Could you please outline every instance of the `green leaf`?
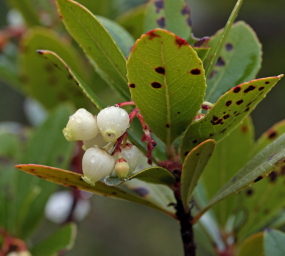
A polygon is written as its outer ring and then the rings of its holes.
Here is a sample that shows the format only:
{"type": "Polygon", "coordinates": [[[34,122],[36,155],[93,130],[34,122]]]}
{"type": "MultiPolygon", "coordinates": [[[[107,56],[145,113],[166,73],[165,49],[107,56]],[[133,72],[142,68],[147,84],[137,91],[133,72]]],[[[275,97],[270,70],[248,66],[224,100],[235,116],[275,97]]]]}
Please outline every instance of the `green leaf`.
{"type": "Polygon", "coordinates": [[[240,246],[238,250],[237,256],[264,256],[263,244],[264,232],[259,232],[247,238],[240,246]]]}
{"type": "Polygon", "coordinates": [[[62,251],[66,252],[72,249],[76,235],[77,231],[76,225],[73,223],[71,223],[66,225],[59,230],[54,233],[47,238],[35,245],[31,250],[32,255],[35,256],[56,256],[62,251]]]}
{"type": "Polygon", "coordinates": [[[188,209],[191,198],[194,190],[206,166],[214,151],[215,147],[215,141],[210,139],[203,142],[189,152],[184,161],[182,169],[181,182],[181,196],[183,204],[185,209],[188,209]]]}
{"type": "MultiPolygon", "coordinates": [[[[205,100],[212,102],[216,102],[219,97],[231,88],[241,83],[254,79],[261,66],[261,54],[262,56],[261,46],[253,30],[248,25],[243,22],[237,22],[232,27],[224,45],[221,49],[216,63],[208,77],[207,82],[207,87],[205,100]]],[[[223,33],[223,29],[212,37],[207,46],[211,47],[208,56],[212,56],[223,33]]]]}
{"type": "Polygon", "coordinates": [[[233,177],[216,193],[205,208],[201,210],[201,212],[196,215],[193,222],[195,222],[210,208],[218,202],[232,195],[237,193],[241,190],[249,186],[267,176],[276,169],[280,166],[284,164],[285,158],[285,150],[284,146],[285,140],[285,134],[283,134],[253,158],[233,177]]]}
{"type": "Polygon", "coordinates": [[[157,29],[142,36],[136,43],[133,48],[127,64],[129,85],[133,100],[153,132],[169,147],[174,140],[182,133],[190,123],[200,108],[203,100],[205,88],[205,78],[202,63],[193,49],[186,41],[165,30],[157,29]]]}
{"type": "Polygon", "coordinates": [[[283,232],[276,230],[272,230],[268,229],[270,230],[265,230],[264,239],[264,248],[265,256],[284,256],[285,254],[285,245],[284,247],[285,241],[285,235],[283,232]]]}
{"type": "Polygon", "coordinates": [[[107,80],[110,85],[112,85],[113,89],[119,93],[124,100],[129,100],[130,98],[129,91],[127,86],[126,69],[126,60],[122,53],[110,35],[94,15],[84,7],[77,3],[71,0],[57,0],[57,2],[61,16],[66,27],[69,32],[82,48],[91,61],[95,68],[102,77],[103,79],[107,80]]]}
{"type": "MultiPolygon", "coordinates": [[[[253,125],[250,118],[245,118],[231,133],[231,134],[221,141],[217,146],[202,176],[203,183],[206,190],[208,199],[218,192],[220,188],[246,164],[249,159],[249,155],[252,149],[254,141],[254,136],[253,125]]],[[[228,218],[235,209],[239,207],[241,203],[239,199],[235,196],[224,200],[218,203],[214,208],[215,214],[220,225],[224,227],[228,218]]]]}
{"type": "MultiPolygon", "coordinates": [[[[283,163],[277,170],[270,173],[269,176],[263,179],[262,180],[238,195],[240,210],[245,212],[246,217],[246,221],[239,231],[238,236],[241,237],[245,237],[254,232],[259,230],[276,216],[284,206],[283,199],[285,196],[284,186],[285,178],[285,168],[283,163]]],[[[284,132],[284,121],[283,121],[276,124],[262,135],[257,142],[250,155],[253,157],[252,152],[257,154],[281,136],[284,132]]]]}
{"type": "Polygon", "coordinates": [[[79,189],[82,190],[101,195],[119,199],[123,199],[141,204],[163,212],[167,214],[172,216],[172,214],[168,212],[156,205],[142,198],[127,192],[118,188],[114,187],[107,186],[101,182],[97,182],[95,186],[92,186],[83,181],[80,174],[64,170],[57,168],[46,166],[30,164],[26,165],[17,165],[16,167],[21,170],[28,173],[42,178],[47,180],[61,185],[79,189]]]}
{"type": "Polygon", "coordinates": [[[115,42],[119,48],[122,52],[125,57],[129,56],[130,50],[134,43],[134,40],[132,36],[122,27],[115,22],[106,18],[100,16],[96,16],[96,17],[101,24],[102,24],[112,37],[115,42]]]}
{"type": "Polygon", "coordinates": [[[186,156],[191,149],[208,138],[215,139],[217,143],[221,140],[235,128],[256,106],[279,80],[284,76],[282,75],[279,76],[259,79],[250,81],[233,88],[220,98],[212,108],[208,112],[205,117],[190,125],[186,131],[182,141],[181,150],[181,155],[182,159],[186,156]]]}
{"type": "Polygon", "coordinates": [[[219,56],[222,49],[223,48],[231,29],[233,23],[236,18],[241,7],[243,2],[243,0],[237,0],[236,4],[228,20],[223,32],[217,45],[213,51],[213,54],[209,56],[207,63],[205,63],[206,75],[207,78],[211,73],[214,66],[217,62],[219,56]]]}
{"type": "Polygon", "coordinates": [[[136,39],[140,37],[143,33],[144,27],[143,29],[144,23],[144,15],[146,7],[145,5],[141,5],[130,10],[118,17],[117,17],[115,21],[122,26],[136,39]]]}
{"type": "Polygon", "coordinates": [[[8,0],[8,2],[12,7],[16,9],[20,12],[24,19],[26,24],[30,27],[34,26],[41,25],[41,23],[38,16],[36,8],[30,0],[8,0]]]}
{"type": "MultiPolygon", "coordinates": [[[[66,141],[62,134],[62,129],[66,124],[70,115],[72,114],[73,110],[65,105],[62,105],[54,111],[36,132],[28,144],[24,154],[21,160],[22,163],[38,163],[55,166],[59,166],[61,168],[68,168],[73,152],[74,144],[66,141]]],[[[16,188],[17,186],[16,203],[17,209],[22,209],[18,211],[17,224],[15,234],[22,238],[26,237],[36,225],[43,215],[44,206],[50,195],[55,190],[55,185],[34,177],[30,176],[20,172],[17,176],[16,188]]]]}
{"type": "MultiPolygon", "coordinates": [[[[94,91],[94,89],[89,86],[71,69],[56,53],[46,50],[38,50],[38,51],[44,58],[48,59],[53,66],[62,74],[62,77],[65,77],[70,80],[77,86],[79,86],[84,93],[99,110],[107,106],[99,99],[94,91]]],[[[75,87],[74,86],[73,84],[71,88],[75,87]]],[[[69,87],[65,89],[69,90],[69,87]]]]}
{"type": "Polygon", "coordinates": [[[177,1],[169,0],[150,0],[147,6],[145,17],[145,32],[147,32],[154,29],[159,28],[165,29],[171,32],[184,39],[188,39],[192,33],[191,24],[190,14],[190,10],[188,6],[184,0],[175,0],[177,1]]]}
{"type": "Polygon", "coordinates": [[[134,179],[124,183],[124,187],[125,186],[136,194],[153,203],[168,212],[175,213],[175,210],[173,206],[176,202],[173,191],[168,186],[148,183],[138,179],[134,179]]]}
{"type": "Polygon", "coordinates": [[[238,195],[240,203],[241,211],[245,211],[244,212],[246,216],[246,221],[239,231],[237,235],[241,238],[245,237],[259,230],[265,226],[267,226],[270,221],[279,214],[281,209],[283,209],[284,205],[284,200],[285,194],[284,187],[285,177],[284,162],[282,167],[281,165],[277,170],[272,171],[267,177],[265,177],[259,182],[244,190],[238,195]]]}
{"type": "Polygon", "coordinates": [[[175,179],[173,175],[167,170],[161,167],[151,167],[147,169],[145,169],[135,173],[128,177],[124,180],[118,179],[120,178],[112,177],[108,176],[104,181],[106,185],[111,186],[117,186],[123,183],[133,179],[136,178],[150,183],[161,184],[171,186],[175,181],[175,179]]]}
{"type": "Polygon", "coordinates": [[[20,62],[21,74],[21,80],[27,93],[39,101],[44,106],[49,109],[53,108],[64,101],[69,100],[73,101],[78,107],[87,106],[86,98],[78,88],[72,79],[68,79],[69,77],[63,75],[55,66],[50,63],[47,63],[36,51],[39,49],[48,49],[55,52],[60,52],[61,56],[77,74],[84,76],[85,73],[83,68],[84,66],[74,49],[70,44],[62,40],[59,36],[49,29],[43,28],[36,28],[29,31],[22,41],[21,44],[20,62]]]}

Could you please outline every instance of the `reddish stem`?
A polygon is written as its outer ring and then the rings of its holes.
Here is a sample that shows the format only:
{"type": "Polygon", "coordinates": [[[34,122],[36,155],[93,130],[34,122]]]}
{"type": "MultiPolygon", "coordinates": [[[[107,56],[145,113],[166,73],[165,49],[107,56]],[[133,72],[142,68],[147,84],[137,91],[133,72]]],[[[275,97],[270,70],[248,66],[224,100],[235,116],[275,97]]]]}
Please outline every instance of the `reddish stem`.
{"type": "Polygon", "coordinates": [[[127,101],[129,102],[124,102],[116,104],[116,106],[120,107],[132,105],[134,105],[136,104],[132,101],[127,101]]]}

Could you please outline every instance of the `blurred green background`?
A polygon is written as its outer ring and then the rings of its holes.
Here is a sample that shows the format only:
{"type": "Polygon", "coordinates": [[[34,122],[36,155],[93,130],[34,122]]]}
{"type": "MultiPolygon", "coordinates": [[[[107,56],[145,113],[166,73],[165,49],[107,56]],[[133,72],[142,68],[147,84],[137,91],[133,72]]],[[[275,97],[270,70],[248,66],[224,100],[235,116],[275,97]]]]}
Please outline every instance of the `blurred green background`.
{"type": "MultiPolygon", "coordinates": [[[[179,256],[183,254],[178,224],[173,220],[162,214],[135,204],[97,196],[93,196],[91,200],[92,204],[92,209],[87,218],[79,224],[79,233],[73,250],[65,255],[71,256],[82,255],[86,256],[97,255],[103,256],[120,255],[130,256],[151,255],[179,256]]],[[[257,77],[275,76],[285,72],[285,50],[284,46],[285,34],[285,1],[249,0],[244,3],[237,20],[244,20],[254,29],[263,46],[263,65],[257,77]]],[[[188,0],[191,9],[193,29],[195,36],[200,37],[213,35],[216,31],[224,26],[236,0],[188,0]]],[[[278,84],[260,104],[251,116],[256,127],[256,138],[275,123],[285,118],[285,99],[285,78],[278,83],[278,84]]],[[[25,124],[29,124],[23,112],[24,97],[5,84],[0,83],[0,121],[15,121],[25,124]]],[[[56,229],[56,225],[46,221],[38,233],[34,237],[35,241],[56,229]]],[[[4,1],[0,0],[0,27],[5,26],[7,9],[4,1]]],[[[127,9],[135,0],[120,0],[118,13],[127,9]]],[[[89,4],[94,3],[99,0],[90,0],[89,4]]],[[[147,1],[135,1],[139,4],[147,1]]]]}

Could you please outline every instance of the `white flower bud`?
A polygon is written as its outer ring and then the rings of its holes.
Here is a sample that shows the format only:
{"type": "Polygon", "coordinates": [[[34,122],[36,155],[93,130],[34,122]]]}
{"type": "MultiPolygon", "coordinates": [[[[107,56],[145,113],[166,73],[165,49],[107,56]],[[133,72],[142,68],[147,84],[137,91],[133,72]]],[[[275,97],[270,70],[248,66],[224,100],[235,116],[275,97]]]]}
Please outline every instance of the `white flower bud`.
{"type": "Polygon", "coordinates": [[[86,110],[82,108],[76,111],[71,117],[70,115],[66,128],[63,129],[63,133],[66,139],[66,140],[70,141],[77,140],[88,140],[93,138],[97,135],[99,131],[96,119],[96,117],[86,110]]]}
{"type": "Polygon", "coordinates": [[[115,166],[115,171],[117,175],[120,179],[124,179],[128,176],[129,172],[129,165],[127,161],[125,159],[121,158],[117,160],[115,166]]]}
{"type": "Polygon", "coordinates": [[[98,126],[102,134],[105,141],[110,142],[115,142],[130,126],[128,113],[123,109],[118,107],[111,106],[104,109],[100,111],[97,117],[98,126]]]}
{"type": "Polygon", "coordinates": [[[138,164],[140,159],[140,153],[139,149],[135,146],[129,143],[127,143],[125,147],[122,148],[121,154],[122,158],[126,159],[129,165],[129,173],[131,173],[134,171],[138,164]]]}
{"type": "Polygon", "coordinates": [[[99,132],[96,137],[93,138],[89,140],[83,140],[83,150],[87,150],[89,148],[96,146],[99,148],[101,148],[105,146],[106,146],[107,143],[103,138],[102,134],[99,132]]]}
{"type": "Polygon", "coordinates": [[[98,148],[92,148],[94,147],[87,149],[85,153],[84,154],[82,161],[82,167],[84,176],[82,178],[84,181],[93,186],[94,186],[96,182],[105,177],[109,175],[112,171],[114,167],[115,163],[115,159],[111,156],[105,151],[98,148]]]}

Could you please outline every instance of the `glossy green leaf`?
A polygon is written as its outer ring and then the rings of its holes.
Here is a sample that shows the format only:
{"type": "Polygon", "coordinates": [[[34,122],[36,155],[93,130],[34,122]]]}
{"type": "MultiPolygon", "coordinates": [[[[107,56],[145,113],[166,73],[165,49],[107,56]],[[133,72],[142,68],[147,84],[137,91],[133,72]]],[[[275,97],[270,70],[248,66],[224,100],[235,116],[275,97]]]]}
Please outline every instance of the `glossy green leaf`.
{"type": "Polygon", "coordinates": [[[194,190],[206,166],[214,151],[215,147],[215,140],[210,139],[203,142],[189,152],[184,161],[182,169],[181,182],[181,196],[183,204],[185,209],[188,209],[191,198],[194,190]]]}
{"type": "Polygon", "coordinates": [[[259,79],[244,83],[230,90],[218,100],[214,106],[210,109],[205,117],[194,123],[189,126],[183,138],[181,148],[181,155],[182,159],[186,156],[191,149],[208,138],[215,139],[217,143],[221,140],[235,128],[256,106],[266,95],[271,89],[284,75],[279,76],[259,79]]]}
{"type": "MultiPolygon", "coordinates": [[[[79,86],[80,88],[84,93],[98,109],[101,109],[107,106],[100,100],[100,99],[96,94],[94,88],[93,88],[89,86],[71,69],[56,53],[46,50],[39,50],[38,52],[45,58],[49,60],[52,65],[61,73],[62,77],[64,77],[69,80],[73,82],[73,84],[70,89],[75,87],[73,86],[79,86]]],[[[65,89],[69,90],[69,87],[65,89]]]]}
{"type": "MultiPolygon", "coordinates": [[[[210,199],[214,194],[218,192],[220,188],[246,164],[249,159],[249,155],[252,149],[254,141],[254,136],[253,125],[250,118],[245,118],[231,133],[231,134],[221,141],[217,146],[202,176],[203,183],[207,193],[207,198],[210,199]]],[[[235,209],[240,206],[240,200],[236,196],[224,200],[217,204],[213,209],[220,225],[225,226],[228,218],[235,209]]]]}
{"type": "MultiPolygon", "coordinates": [[[[261,66],[262,55],[261,46],[253,30],[248,25],[243,22],[237,22],[232,27],[223,47],[222,48],[218,56],[217,62],[208,77],[207,82],[207,87],[205,100],[212,102],[216,102],[218,98],[231,88],[241,83],[254,79],[261,66]]],[[[207,46],[211,48],[208,55],[210,58],[216,48],[223,33],[223,29],[211,38],[207,46]]]]}
{"type": "Polygon", "coordinates": [[[122,52],[125,57],[129,56],[130,50],[134,43],[135,42],[133,38],[125,29],[115,22],[104,17],[99,16],[95,16],[98,20],[105,28],[109,33],[119,48],[122,52]]]}
{"type": "Polygon", "coordinates": [[[269,230],[265,230],[264,239],[264,256],[284,256],[285,254],[285,233],[281,232],[282,231],[267,229],[269,230]]]}
{"type": "Polygon", "coordinates": [[[69,32],[82,48],[91,61],[97,71],[113,88],[116,91],[121,95],[123,99],[128,100],[130,99],[129,91],[127,86],[126,69],[126,60],[122,53],[110,35],[94,15],[84,7],[72,0],[57,0],[57,2],[61,16],[66,27],[69,32]]]}
{"type": "Polygon", "coordinates": [[[18,10],[20,12],[24,19],[26,24],[31,27],[34,26],[41,25],[37,11],[35,7],[31,1],[29,0],[8,0],[7,2],[14,8],[18,10]]]}
{"type": "MultiPolygon", "coordinates": [[[[239,210],[243,211],[246,217],[245,223],[239,231],[238,234],[239,237],[245,237],[254,232],[259,230],[270,222],[280,211],[285,206],[282,199],[285,195],[284,186],[285,179],[284,174],[284,163],[276,170],[268,174],[270,175],[238,195],[237,197],[239,201],[239,210]]],[[[281,136],[285,131],[285,124],[283,120],[275,125],[263,134],[250,152],[251,157],[263,150],[267,146],[281,136]]]]}
{"type": "Polygon", "coordinates": [[[174,217],[175,210],[173,206],[176,202],[173,191],[168,187],[164,185],[154,184],[148,183],[138,179],[134,179],[124,183],[124,187],[125,186],[136,194],[151,202],[165,210],[165,211],[173,213],[172,217],[174,217]]]}
{"type": "Polygon", "coordinates": [[[211,73],[213,68],[217,61],[221,51],[224,46],[231,29],[232,25],[235,20],[242,5],[243,1],[244,0],[237,0],[236,4],[227,22],[223,32],[217,45],[213,50],[213,52],[209,57],[206,63],[205,62],[206,76],[207,78],[211,73]]]}
{"type": "Polygon", "coordinates": [[[73,223],[71,223],[66,225],[59,230],[54,233],[47,238],[37,244],[32,248],[31,252],[33,256],[57,256],[60,252],[65,251],[63,252],[69,251],[73,247],[77,231],[76,225],[73,223]]]}
{"type": "Polygon", "coordinates": [[[182,134],[200,108],[202,103],[206,84],[202,63],[193,49],[186,41],[165,30],[157,29],[142,36],[136,43],[133,48],[127,64],[129,85],[133,100],[153,132],[169,147],[174,140],[182,134]]]}
{"type": "Polygon", "coordinates": [[[69,100],[75,103],[77,107],[87,106],[86,98],[81,91],[76,85],[73,80],[65,76],[53,65],[45,61],[36,51],[39,49],[48,49],[52,51],[60,53],[60,55],[69,65],[75,72],[81,76],[84,76],[84,66],[71,44],[64,41],[53,31],[45,28],[36,28],[29,31],[22,41],[21,44],[20,65],[21,69],[21,80],[27,93],[31,96],[36,99],[45,107],[49,109],[53,108],[64,101],[69,100]]]}
{"type": "Polygon", "coordinates": [[[238,250],[237,256],[264,256],[263,244],[264,232],[259,232],[261,233],[257,233],[249,237],[244,241],[243,241],[238,250]]]}
{"type": "Polygon", "coordinates": [[[47,166],[39,165],[29,164],[27,165],[17,165],[16,167],[21,170],[30,174],[37,176],[41,178],[61,185],[79,189],[82,190],[101,195],[119,199],[123,199],[141,204],[155,209],[163,212],[169,215],[169,213],[162,209],[158,206],[142,198],[137,196],[115,187],[107,186],[101,182],[97,182],[95,186],[92,186],[83,181],[80,174],[60,169],[47,166]]]}
{"type": "Polygon", "coordinates": [[[144,28],[144,15],[146,7],[145,5],[141,5],[130,10],[118,17],[117,17],[115,21],[126,29],[133,37],[137,39],[138,38],[143,34],[144,28]]]}
{"type": "MultiPolygon", "coordinates": [[[[73,110],[66,105],[62,105],[53,112],[49,117],[37,130],[29,142],[22,158],[19,162],[24,163],[38,163],[66,168],[68,167],[73,153],[74,144],[66,141],[62,133],[62,129],[66,124],[70,115],[72,114],[73,110]]],[[[23,238],[29,234],[36,225],[43,215],[44,206],[50,195],[54,191],[55,185],[23,173],[19,173],[17,176],[16,188],[17,186],[16,203],[17,209],[22,209],[16,212],[18,213],[16,231],[14,233],[23,238]]]]}
{"type": "Polygon", "coordinates": [[[190,11],[189,7],[184,0],[175,0],[177,1],[169,0],[150,0],[147,6],[145,17],[145,32],[147,32],[154,29],[159,28],[165,29],[173,33],[182,38],[187,39],[189,38],[192,32],[191,26],[190,11]]]}
{"type": "MultiPolygon", "coordinates": [[[[240,169],[238,173],[231,178],[213,197],[210,201],[207,206],[198,213],[194,219],[194,222],[198,220],[202,215],[206,211],[218,202],[230,196],[231,195],[235,194],[256,182],[269,175],[270,180],[270,173],[275,170],[280,166],[284,164],[285,160],[285,150],[284,146],[285,140],[285,134],[284,134],[269,145],[263,150],[250,160],[244,167],[240,169]]],[[[276,177],[276,175],[273,176],[276,177]]]]}
{"type": "Polygon", "coordinates": [[[104,181],[106,185],[111,186],[117,186],[123,183],[133,179],[136,178],[150,183],[161,184],[171,186],[175,181],[175,179],[173,175],[167,170],[161,167],[151,167],[132,174],[124,180],[118,179],[120,178],[112,177],[108,176],[104,181]]]}

